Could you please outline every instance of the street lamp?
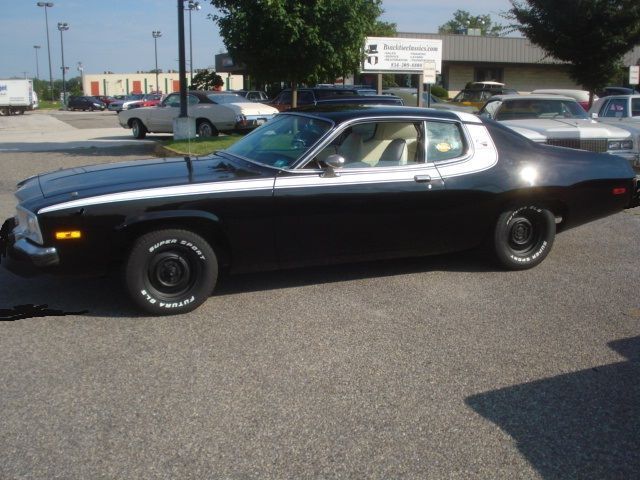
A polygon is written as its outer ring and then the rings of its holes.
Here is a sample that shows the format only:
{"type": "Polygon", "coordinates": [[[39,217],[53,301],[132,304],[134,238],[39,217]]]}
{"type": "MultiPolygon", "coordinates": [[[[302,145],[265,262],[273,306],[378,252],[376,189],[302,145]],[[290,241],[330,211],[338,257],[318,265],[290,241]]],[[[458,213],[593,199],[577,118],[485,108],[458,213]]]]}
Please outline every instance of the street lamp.
{"type": "Polygon", "coordinates": [[[84,68],[82,64],[82,62],[77,62],[77,69],[80,73],[81,81],[81,87],[83,95],[85,94],[84,87],[84,76],[83,71],[84,73],[84,68]]]}
{"type": "Polygon", "coordinates": [[[161,31],[154,31],[153,30],[152,35],[154,39],[155,55],[155,63],[156,85],[156,91],[160,92],[159,91],[158,65],[157,54],[157,38],[161,37],[162,35],[161,31]]]}
{"type": "Polygon", "coordinates": [[[66,105],[66,87],[65,72],[66,70],[64,58],[63,35],[63,31],[69,30],[69,24],[65,22],[58,22],[57,27],[60,32],[61,47],[62,63],[62,68],[61,66],[62,72],[63,89],[63,93],[62,102],[65,107],[66,105]]]}
{"type": "Polygon", "coordinates": [[[197,1],[189,0],[186,8],[189,12],[189,38],[190,60],[190,87],[193,80],[193,71],[192,50],[192,29],[191,14],[192,10],[200,10],[202,5],[197,1]]]}
{"type": "Polygon", "coordinates": [[[39,79],[39,67],[38,54],[38,50],[42,47],[39,45],[34,45],[33,47],[35,51],[36,61],[36,79],[39,79]]]}
{"type": "Polygon", "coordinates": [[[47,41],[48,57],[49,66],[50,82],[50,88],[51,100],[54,101],[53,92],[53,87],[52,72],[51,61],[50,44],[49,40],[48,19],[47,8],[51,8],[55,5],[51,2],[37,2],[37,7],[44,7],[45,14],[46,28],[47,41]]]}

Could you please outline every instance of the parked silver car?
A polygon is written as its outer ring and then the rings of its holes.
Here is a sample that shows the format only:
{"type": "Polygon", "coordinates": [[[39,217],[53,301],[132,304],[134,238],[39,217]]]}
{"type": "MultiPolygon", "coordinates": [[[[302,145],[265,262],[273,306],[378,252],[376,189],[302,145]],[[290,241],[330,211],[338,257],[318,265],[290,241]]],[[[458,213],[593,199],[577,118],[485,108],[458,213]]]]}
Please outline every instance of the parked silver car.
{"type": "MultiPolygon", "coordinates": [[[[604,97],[595,102],[589,112],[592,118],[600,122],[624,129],[630,132],[635,138],[636,143],[640,145],[640,94],[634,94],[632,95],[615,95],[604,97]]],[[[640,172],[640,159],[637,159],[633,166],[636,171],[640,172]]]]}
{"type": "Polygon", "coordinates": [[[593,118],[597,118],[599,121],[614,122],[633,122],[640,125],[640,93],[633,95],[614,95],[601,98],[595,102],[589,111],[593,118]]]}
{"type": "Polygon", "coordinates": [[[638,139],[628,130],[612,125],[593,121],[575,99],[556,95],[533,95],[499,95],[492,97],[481,110],[479,115],[496,120],[512,129],[536,142],[565,147],[614,154],[625,158],[637,169],[639,157],[638,139]]]}

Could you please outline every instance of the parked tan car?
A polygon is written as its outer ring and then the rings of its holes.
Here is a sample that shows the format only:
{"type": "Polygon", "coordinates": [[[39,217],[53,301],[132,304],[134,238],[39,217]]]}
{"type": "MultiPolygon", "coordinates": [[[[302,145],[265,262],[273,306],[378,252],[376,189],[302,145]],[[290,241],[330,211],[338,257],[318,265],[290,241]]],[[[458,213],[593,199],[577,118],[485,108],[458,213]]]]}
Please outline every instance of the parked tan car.
{"type": "MultiPolygon", "coordinates": [[[[196,132],[199,137],[216,136],[220,132],[244,131],[253,129],[265,123],[278,113],[277,109],[267,105],[250,101],[245,98],[233,93],[202,91],[190,91],[188,95],[188,115],[196,119],[196,132]]],[[[173,93],[167,96],[158,106],[137,108],[120,112],[117,117],[122,128],[130,128],[135,138],[141,139],[145,137],[147,133],[173,133],[173,120],[180,114],[180,102],[179,93],[173,93]]]]}

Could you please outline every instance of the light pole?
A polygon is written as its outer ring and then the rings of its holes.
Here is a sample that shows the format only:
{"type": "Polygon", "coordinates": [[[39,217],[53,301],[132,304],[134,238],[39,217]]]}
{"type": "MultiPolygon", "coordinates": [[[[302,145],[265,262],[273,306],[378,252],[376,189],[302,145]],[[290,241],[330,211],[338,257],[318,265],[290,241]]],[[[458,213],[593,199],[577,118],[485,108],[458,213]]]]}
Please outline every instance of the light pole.
{"type": "Polygon", "coordinates": [[[189,0],[187,4],[187,9],[189,12],[189,39],[190,61],[190,87],[193,80],[193,71],[192,50],[192,29],[191,14],[192,10],[200,10],[201,8],[200,3],[197,1],[189,0]]]}
{"type": "Polygon", "coordinates": [[[154,39],[155,55],[155,63],[156,85],[156,91],[159,92],[159,77],[158,70],[157,49],[157,38],[161,37],[162,35],[161,31],[154,31],[153,30],[152,35],[154,39]]]}
{"type": "Polygon", "coordinates": [[[36,61],[36,79],[39,79],[39,67],[38,54],[38,50],[42,47],[39,45],[34,45],[33,47],[35,51],[36,61]]]}
{"type": "Polygon", "coordinates": [[[50,90],[51,100],[54,101],[53,86],[52,74],[51,59],[50,46],[48,24],[48,19],[47,8],[51,8],[55,5],[51,2],[37,2],[37,7],[44,7],[45,14],[46,28],[47,41],[48,57],[49,68],[50,80],[50,90]]]}
{"type": "Polygon", "coordinates": [[[65,71],[66,69],[64,59],[63,35],[63,31],[69,30],[69,24],[65,22],[58,22],[57,27],[60,32],[61,47],[62,63],[62,68],[61,66],[62,71],[63,91],[63,95],[62,100],[63,106],[66,106],[66,88],[65,71]]]}
{"type": "Polygon", "coordinates": [[[84,78],[83,74],[84,68],[82,64],[82,62],[77,62],[77,69],[80,73],[81,81],[81,87],[83,95],[85,94],[84,87],[84,78]]]}

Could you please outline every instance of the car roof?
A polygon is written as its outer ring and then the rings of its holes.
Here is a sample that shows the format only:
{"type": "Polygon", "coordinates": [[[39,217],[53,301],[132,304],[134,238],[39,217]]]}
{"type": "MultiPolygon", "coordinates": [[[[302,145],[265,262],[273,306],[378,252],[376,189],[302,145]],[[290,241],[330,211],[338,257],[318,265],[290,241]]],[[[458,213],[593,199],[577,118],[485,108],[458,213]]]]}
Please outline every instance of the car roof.
{"type": "Polygon", "coordinates": [[[310,115],[326,119],[338,124],[361,117],[372,118],[397,117],[402,116],[447,119],[450,120],[461,120],[460,112],[455,112],[447,110],[437,110],[414,107],[398,106],[379,106],[357,105],[323,105],[310,107],[302,111],[283,112],[278,115],[301,114],[310,115]]]}
{"type": "Polygon", "coordinates": [[[640,98],[640,94],[617,94],[613,95],[609,95],[605,97],[602,97],[598,100],[614,99],[619,98],[617,99],[621,99],[640,98]]]}
{"type": "Polygon", "coordinates": [[[495,95],[490,98],[487,102],[493,102],[499,100],[563,100],[575,102],[576,100],[571,97],[561,95],[547,94],[540,94],[518,95],[495,95]]]}

